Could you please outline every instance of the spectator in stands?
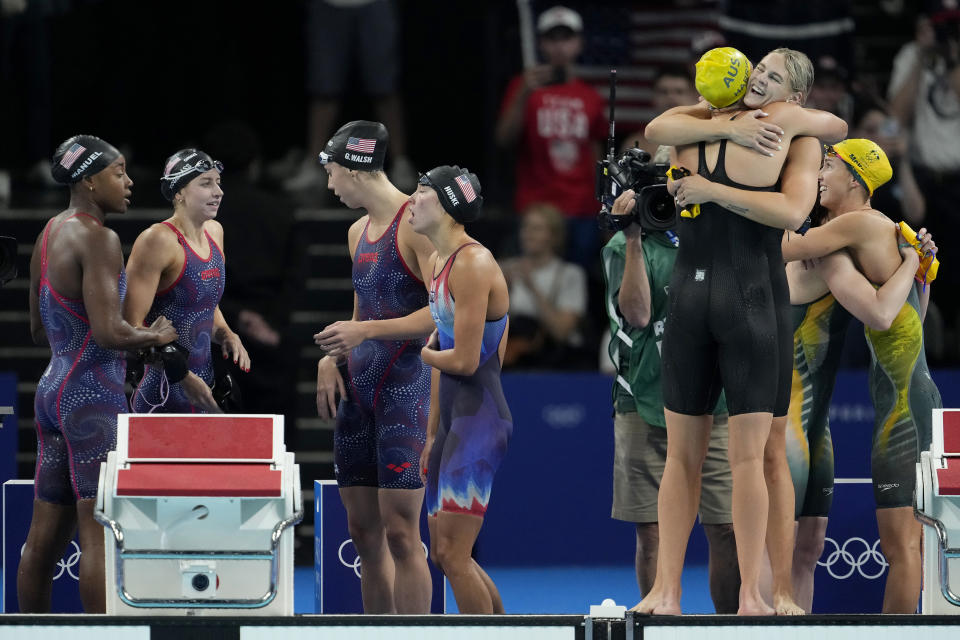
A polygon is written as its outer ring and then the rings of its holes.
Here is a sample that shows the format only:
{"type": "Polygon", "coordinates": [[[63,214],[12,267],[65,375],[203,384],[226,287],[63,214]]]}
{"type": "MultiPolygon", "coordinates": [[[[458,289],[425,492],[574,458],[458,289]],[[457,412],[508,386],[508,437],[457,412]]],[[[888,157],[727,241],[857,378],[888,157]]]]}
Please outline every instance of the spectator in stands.
{"type": "Polygon", "coordinates": [[[849,79],[847,70],[839,64],[833,56],[825,55],[818,58],[815,65],[815,76],[816,80],[805,103],[807,107],[827,111],[850,123],[854,116],[854,100],[849,88],[849,79]]]}
{"type": "MultiPolygon", "coordinates": [[[[260,141],[256,132],[244,121],[231,121],[218,124],[205,137],[204,146],[229,169],[221,177],[223,190],[231,195],[222,201],[218,216],[225,235],[231,239],[231,253],[244,259],[232,261],[220,307],[228,324],[240,334],[251,359],[258,364],[243,376],[232,376],[234,400],[227,404],[233,412],[287,414],[287,446],[293,449],[296,369],[289,364],[296,359],[291,338],[287,332],[298,283],[302,282],[300,257],[302,248],[294,236],[294,207],[287,198],[268,192],[259,185],[261,164],[260,141]]],[[[222,358],[214,358],[215,368],[226,365],[222,358]]],[[[217,379],[222,381],[224,372],[218,371],[217,379]]]]}
{"type": "Polygon", "coordinates": [[[850,137],[873,140],[883,149],[894,168],[893,178],[871,198],[873,206],[896,221],[905,220],[915,229],[922,225],[925,217],[925,199],[916,182],[908,149],[909,137],[896,118],[892,117],[883,102],[868,96],[858,96],[854,103],[850,137]]]}
{"type": "Polygon", "coordinates": [[[0,151],[0,191],[0,203],[10,202],[12,172],[22,172],[27,182],[34,186],[53,188],[58,185],[50,175],[48,157],[49,151],[52,146],[53,94],[51,38],[51,19],[66,11],[69,3],[35,0],[3,0],[0,4],[0,86],[6,99],[0,107],[0,122],[3,122],[4,149],[0,151]]]}
{"type": "Polygon", "coordinates": [[[599,207],[594,194],[595,166],[607,128],[603,100],[595,89],[576,77],[574,65],[583,48],[583,21],[579,14],[567,7],[555,6],[540,14],[537,23],[540,51],[546,63],[528,69],[512,79],[506,90],[495,132],[497,145],[516,149],[516,179],[515,210],[524,212],[531,203],[546,202],[558,207],[567,218],[568,234],[567,258],[588,268],[595,263],[600,246],[599,233],[594,219],[599,207]]]}
{"type": "Polygon", "coordinates": [[[308,149],[296,174],[283,182],[288,191],[323,190],[326,175],[318,169],[316,159],[330,135],[342,100],[359,85],[370,98],[377,119],[385,124],[390,133],[391,180],[405,194],[415,189],[416,173],[406,154],[406,140],[403,104],[397,90],[399,72],[398,37],[396,10],[393,0],[307,0],[305,21],[307,92],[309,96],[308,149]],[[350,77],[351,59],[355,59],[360,78],[350,77]]]}
{"type": "MultiPolygon", "coordinates": [[[[656,116],[673,107],[696,103],[698,98],[691,74],[689,66],[678,65],[664,66],[658,73],[653,85],[653,106],[656,116]]],[[[621,151],[636,145],[650,153],[654,162],[669,162],[668,148],[664,146],[660,156],[658,156],[658,145],[649,142],[643,135],[641,130],[627,136],[624,140],[621,151]]]]}
{"type": "MultiPolygon", "coordinates": [[[[942,238],[955,238],[960,230],[960,221],[955,210],[960,196],[960,73],[960,22],[955,12],[941,11],[937,2],[932,12],[920,16],[917,21],[914,39],[902,47],[895,57],[888,92],[891,112],[910,135],[909,156],[918,188],[926,200],[924,225],[937,231],[942,238]]],[[[941,274],[932,299],[942,313],[946,332],[954,337],[948,348],[952,348],[953,358],[957,357],[957,332],[960,301],[954,293],[960,281],[960,276],[955,269],[945,269],[941,274]]]]}
{"type": "Polygon", "coordinates": [[[520,336],[510,335],[504,365],[516,367],[553,368],[586,365],[586,358],[592,359],[592,350],[588,353],[585,348],[586,338],[582,330],[587,310],[587,295],[586,274],[581,266],[565,261],[560,257],[566,232],[563,214],[553,205],[541,203],[532,205],[523,213],[520,229],[521,255],[503,261],[502,267],[509,286],[511,302],[511,326],[519,329],[520,336]]]}

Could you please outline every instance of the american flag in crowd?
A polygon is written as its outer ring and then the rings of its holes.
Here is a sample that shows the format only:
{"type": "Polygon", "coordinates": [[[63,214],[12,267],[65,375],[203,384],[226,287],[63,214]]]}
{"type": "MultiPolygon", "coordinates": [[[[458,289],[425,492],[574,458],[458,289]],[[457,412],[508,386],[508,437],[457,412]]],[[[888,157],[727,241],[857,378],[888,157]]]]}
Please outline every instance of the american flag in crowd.
{"type": "Polygon", "coordinates": [[[66,169],[70,169],[79,156],[83,154],[87,148],[78,143],[74,143],[61,159],[59,164],[66,169]]]}
{"type": "Polygon", "coordinates": [[[363,138],[349,137],[346,145],[346,149],[363,153],[372,153],[374,152],[376,140],[363,138]]]}
{"type": "Polygon", "coordinates": [[[705,50],[725,44],[720,22],[722,13],[719,0],[682,0],[663,4],[648,2],[622,2],[600,5],[587,4],[580,7],[584,22],[586,43],[578,73],[583,80],[595,87],[606,100],[609,95],[609,70],[617,69],[617,80],[615,114],[618,134],[625,134],[644,125],[658,115],[653,106],[653,82],[663,66],[688,65],[692,76],[694,63],[705,50]]]}
{"type": "Polygon", "coordinates": [[[468,203],[474,201],[477,197],[468,177],[464,175],[455,176],[455,181],[464,195],[468,203]]]}

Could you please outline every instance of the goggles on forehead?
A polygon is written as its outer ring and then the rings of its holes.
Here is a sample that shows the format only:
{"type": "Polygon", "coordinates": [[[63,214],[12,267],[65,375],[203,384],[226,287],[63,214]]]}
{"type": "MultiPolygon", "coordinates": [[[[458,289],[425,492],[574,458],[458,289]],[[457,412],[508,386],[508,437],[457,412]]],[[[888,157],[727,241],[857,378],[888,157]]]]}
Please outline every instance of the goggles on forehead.
{"type": "Polygon", "coordinates": [[[224,169],[222,162],[215,160],[211,161],[204,158],[198,160],[193,164],[186,164],[177,171],[164,176],[162,180],[175,181],[182,177],[194,172],[203,173],[215,168],[219,173],[223,173],[224,169]]]}

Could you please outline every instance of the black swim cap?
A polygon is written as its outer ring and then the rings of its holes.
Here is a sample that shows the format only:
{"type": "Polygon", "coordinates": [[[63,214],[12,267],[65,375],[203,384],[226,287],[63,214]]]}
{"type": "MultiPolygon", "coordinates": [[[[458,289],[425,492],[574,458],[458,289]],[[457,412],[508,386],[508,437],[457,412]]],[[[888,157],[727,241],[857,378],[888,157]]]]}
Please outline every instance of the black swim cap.
{"type": "Polygon", "coordinates": [[[342,126],[327,143],[323,151],[319,155],[320,163],[325,164],[332,161],[350,169],[365,171],[379,171],[383,169],[389,136],[386,127],[378,122],[359,120],[350,122],[342,126]]]}
{"type": "Polygon", "coordinates": [[[90,135],[76,135],[61,143],[56,150],[51,160],[51,174],[55,181],[61,184],[74,184],[86,176],[97,174],[112,163],[120,156],[120,152],[113,146],[100,138],[90,135]]]}
{"type": "Polygon", "coordinates": [[[433,188],[437,193],[441,204],[445,211],[459,223],[463,224],[474,221],[480,217],[482,210],[483,199],[480,194],[481,188],[478,178],[475,174],[456,166],[443,165],[435,168],[420,176],[419,183],[433,188]]]}
{"type": "Polygon", "coordinates": [[[163,175],[161,179],[161,193],[167,200],[172,202],[175,195],[192,180],[202,174],[215,168],[219,173],[223,172],[223,165],[220,161],[214,160],[206,153],[194,148],[187,148],[177,152],[167,159],[163,175]]]}

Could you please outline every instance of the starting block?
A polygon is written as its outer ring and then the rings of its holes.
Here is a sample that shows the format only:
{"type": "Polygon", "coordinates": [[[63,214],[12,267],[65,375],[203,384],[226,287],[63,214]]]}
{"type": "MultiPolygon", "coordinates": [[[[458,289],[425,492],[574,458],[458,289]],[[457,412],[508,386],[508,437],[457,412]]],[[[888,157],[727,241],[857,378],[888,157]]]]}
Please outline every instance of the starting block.
{"type": "Polygon", "coordinates": [[[298,466],[283,444],[283,416],[263,415],[122,414],[118,416],[117,447],[101,466],[95,517],[105,527],[106,613],[116,615],[265,615],[293,615],[293,525],[302,520],[303,510],[298,466]]]}
{"type": "Polygon", "coordinates": [[[960,615],[960,590],[953,589],[952,584],[960,584],[960,563],[950,561],[960,560],[960,546],[950,547],[949,540],[956,546],[960,541],[960,409],[933,409],[932,443],[930,451],[921,452],[920,461],[917,465],[917,477],[914,512],[918,520],[925,525],[923,537],[923,583],[921,613],[960,615]]]}

